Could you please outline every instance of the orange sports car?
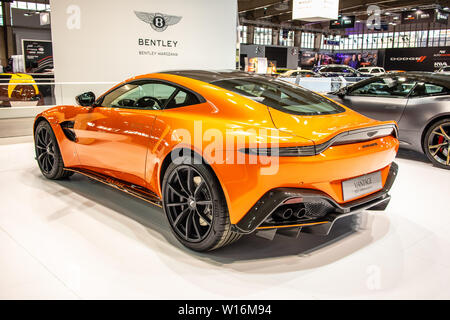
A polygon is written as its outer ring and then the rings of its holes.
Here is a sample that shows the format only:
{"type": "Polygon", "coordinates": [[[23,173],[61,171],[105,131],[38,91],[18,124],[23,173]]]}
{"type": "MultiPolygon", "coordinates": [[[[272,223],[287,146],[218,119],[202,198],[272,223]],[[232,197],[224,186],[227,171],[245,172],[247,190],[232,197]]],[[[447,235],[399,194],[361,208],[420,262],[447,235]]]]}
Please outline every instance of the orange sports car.
{"type": "Polygon", "coordinates": [[[397,175],[397,165],[393,162],[399,146],[395,121],[381,122],[367,118],[323,96],[283,81],[236,71],[198,71],[193,70],[155,73],[132,78],[116,86],[98,98],[90,91],[75,98],[79,104],[54,107],[38,115],[34,125],[36,158],[42,173],[47,179],[62,179],[79,173],[112,186],[163,208],[176,238],[187,247],[199,251],[213,250],[236,241],[241,235],[256,232],[270,239],[279,230],[327,235],[337,220],[364,210],[384,210],[390,199],[388,193],[397,175]]]}

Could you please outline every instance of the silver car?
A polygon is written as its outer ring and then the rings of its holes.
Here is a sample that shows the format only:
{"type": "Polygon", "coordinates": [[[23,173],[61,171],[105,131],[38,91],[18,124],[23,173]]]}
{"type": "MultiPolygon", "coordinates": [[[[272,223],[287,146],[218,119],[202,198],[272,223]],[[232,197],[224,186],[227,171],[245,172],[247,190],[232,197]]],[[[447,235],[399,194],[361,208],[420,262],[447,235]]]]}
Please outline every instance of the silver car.
{"type": "Polygon", "coordinates": [[[438,73],[450,75],[450,66],[447,66],[443,67],[437,71],[438,73]]]}
{"type": "Polygon", "coordinates": [[[436,73],[414,72],[390,74],[371,78],[343,88],[333,93],[328,94],[329,97],[371,118],[379,120],[394,120],[398,122],[401,146],[410,149],[425,153],[432,163],[441,168],[450,169],[450,76],[436,73]]]}

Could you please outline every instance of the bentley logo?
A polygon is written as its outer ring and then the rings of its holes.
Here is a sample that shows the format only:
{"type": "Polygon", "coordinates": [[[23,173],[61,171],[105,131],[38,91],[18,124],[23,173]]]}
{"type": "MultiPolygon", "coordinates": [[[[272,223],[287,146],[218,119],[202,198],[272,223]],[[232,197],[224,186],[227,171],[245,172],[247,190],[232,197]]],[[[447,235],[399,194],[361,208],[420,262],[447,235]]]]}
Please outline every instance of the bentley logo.
{"type": "Polygon", "coordinates": [[[176,24],[179,23],[182,18],[183,17],[177,16],[172,16],[159,13],[150,13],[144,12],[134,11],[137,17],[144,22],[150,24],[150,25],[155,31],[162,32],[166,30],[168,26],[171,26],[176,24]]]}

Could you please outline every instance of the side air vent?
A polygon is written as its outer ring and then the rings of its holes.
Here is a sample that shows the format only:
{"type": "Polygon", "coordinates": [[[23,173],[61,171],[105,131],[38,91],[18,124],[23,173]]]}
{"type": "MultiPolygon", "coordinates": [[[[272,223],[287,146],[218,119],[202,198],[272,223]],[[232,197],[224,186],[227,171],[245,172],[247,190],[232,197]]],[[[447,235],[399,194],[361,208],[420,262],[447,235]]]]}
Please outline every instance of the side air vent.
{"type": "Polygon", "coordinates": [[[62,128],[63,132],[68,139],[75,142],[77,141],[77,138],[74,129],[73,131],[74,125],[74,121],[65,121],[60,124],[61,128],[62,128]]]}

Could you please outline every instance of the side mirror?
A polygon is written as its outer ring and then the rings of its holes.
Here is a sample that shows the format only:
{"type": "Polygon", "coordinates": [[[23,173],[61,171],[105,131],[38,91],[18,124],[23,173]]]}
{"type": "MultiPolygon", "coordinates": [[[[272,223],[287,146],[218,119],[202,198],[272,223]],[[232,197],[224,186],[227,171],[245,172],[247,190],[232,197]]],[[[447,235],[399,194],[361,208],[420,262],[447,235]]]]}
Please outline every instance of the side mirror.
{"type": "Polygon", "coordinates": [[[79,95],[76,98],[77,103],[81,106],[92,106],[96,100],[96,97],[94,93],[92,92],[87,92],[79,95]]]}
{"type": "Polygon", "coordinates": [[[344,87],[337,91],[337,93],[336,93],[339,98],[344,98],[346,96],[347,92],[347,88],[344,87]]]}

